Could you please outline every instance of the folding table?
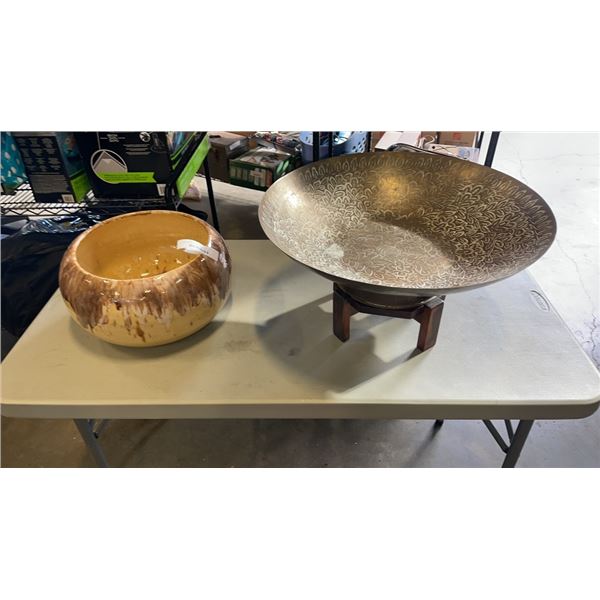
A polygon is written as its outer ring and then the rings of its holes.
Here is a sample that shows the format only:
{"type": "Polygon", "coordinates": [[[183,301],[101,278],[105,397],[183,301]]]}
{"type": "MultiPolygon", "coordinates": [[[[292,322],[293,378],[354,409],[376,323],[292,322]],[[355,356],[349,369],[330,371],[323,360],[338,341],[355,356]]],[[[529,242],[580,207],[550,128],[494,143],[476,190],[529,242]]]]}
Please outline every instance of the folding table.
{"type": "Polygon", "coordinates": [[[13,417],[40,418],[73,418],[99,466],[107,464],[98,440],[98,425],[104,419],[245,418],[292,418],[433,419],[439,426],[444,419],[483,419],[506,455],[504,466],[514,466],[535,419],[575,419],[591,415],[600,404],[600,375],[527,271],[487,287],[448,296],[436,346],[424,352],[415,351],[418,323],[372,315],[352,316],[352,338],[343,344],[332,333],[332,283],[291,260],[268,241],[229,240],[233,269],[231,298],[213,322],[196,334],[174,344],[152,348],[128,348],[111,345],[93,337],[71,320],[57,291],[2,363],[2,414],[13,417]],[[506,434],[501,434],[491,420],[505,420],[506,434]],[[520,421],[515,430],[511,420],[520,421]]]}

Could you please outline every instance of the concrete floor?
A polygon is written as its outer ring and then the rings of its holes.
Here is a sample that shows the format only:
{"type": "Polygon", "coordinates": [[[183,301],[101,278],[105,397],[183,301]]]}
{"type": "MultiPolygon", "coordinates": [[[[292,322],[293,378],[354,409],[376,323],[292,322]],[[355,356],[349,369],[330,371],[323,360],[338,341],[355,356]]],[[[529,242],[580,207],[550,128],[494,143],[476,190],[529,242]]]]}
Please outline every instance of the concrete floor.
{"type": "MultiPolygon", "coordinates": [[[[117,467],[493,467],[501,465],[503,455],[482,423],[477,421],[448,421],[437,431],[431,421],[254,420],[129,420],[109,422],[101,438],[109,463],[117,467]]],[[[597,235],[598,209],[597,200],[600,159],[597,135],[583,134],[506,134],[501,137],[495,167],[525,181],[544,196],[551,205],[559,221],[558,256],[548,256],[534,274],[592,359],[598,364],[597,291],[598,244],[597,235]],[[578,235],[568,225],[575,211],[586,225],[578,235]],[[566,295],[558,283],[564,277],[571,283],[566,295]],[[582,169],[577,166],[578,154],[584,154],[582,169]],[[578,151],[564,151],[567,144],[577,147],[578,151]],[[561,218],[568,224],[561,229],[561,218]],[[556,182],[558,172],[563,180],[556,182]]],[[[90,467],[93,463],[72,421],[14,419],[2,417],[1,461],[2,467],[90,467]]],[[[591,417],[576,421],[542,421],[535,424],[519,462],[521,467],[600,467],[600,411],[591,417]]],[[[262,194],[216,182],[215,188],[222,227],[226,238],[264,238],[257,219],[257,207],[262,194]]],[[[191,206],[204,208],[204,200],[191,206]]]]}
{"type": "MultiPolygon", "coordinates": [[[[123,420],[109,422],[100,437],[109,463],[115,467],[499,467],[504,456],[480,421],[446,421],[440,430],[435,430],[431,421],[297,420],[123,420]]],[[[2,418],[2,467],[89,467],[95,466],[73,423],[65,420],[31,420],[2,418]]],[[[577,421],[545,421],[535,423],[519,462],[520,467],[600,467],[600,445],[598,419],[593,418],[577,421]]]]}

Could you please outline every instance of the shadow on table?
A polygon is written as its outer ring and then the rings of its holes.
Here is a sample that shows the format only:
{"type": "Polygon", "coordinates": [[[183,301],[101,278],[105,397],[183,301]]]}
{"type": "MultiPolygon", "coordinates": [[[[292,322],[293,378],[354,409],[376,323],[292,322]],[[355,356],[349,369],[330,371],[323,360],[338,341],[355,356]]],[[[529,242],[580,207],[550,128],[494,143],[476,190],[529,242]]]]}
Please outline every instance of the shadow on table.
{"type": "MultiPolygon", "coordinates": [[[[230,298],[216,320],[191,336],[174,343],[155,347],[125,347],[107,343],[90,335],[73,322],[70,326],[72,335],[84,352],[100,355],[122,362],[129,378],[144,377],[148,385],[155,383],[152,371],[138,369],[140,364],[170,356],[192,349],[200,361],[206,353],[223,352],[239,357],[241,352],[260,369],[260,354],[268,353],[268,361],[275,360],[281,364],[284,378],[287,370],[294,371],[306,382],[286,387],[287,399],[304,396],[307,388],[318,394],[340,393],[365,383],[413,359],[422,360],[416,346],[418,326],[415,322],[372,315],[357,315],[352,318],[351,339],[343,344],[332,332],[332,309],[331,294],[326,294],[271,318],[266,311],[276,314],[278,308],[271,303],[256,303],[255,324],[233,321],[228,318],[235,298],[230,298]],[[226,341],[206,344],[225,325],[227,329],[226,341]],[[376,338],[374,329],[386,327],[376,338]]],[[[265,297],[276,295],[288,286],[301,286],[306,283],[303,278],[289,280],[289,273],[285,270],[268,283],[264,292],[265,297]]],[[[185,381],[174,378],[173,386],[185,385],[185,381]]],[[[402,377],[402,371],[398,370],[398,377],[402,377]]]]}
{"type": "MultiPolygon", "coordinates": [[[[373,315],[356,315],[352,320],[350,341],[342,342],[333,334],[331,296],[324,296],[269,320],[256,328],[264,351],[269,352],[287,368],[297,371],[305,377],[317,380],[330,391],[341,392],[364,383],[422,354],[415,346],[407,347],[404,341],[406,336],[399,335],[398,350],[392,360],[383,360],[376,351],[376,339],[372,329],[391,319],[373,315]]],[[[403,331],[414,331],[414,343],[416,344],[418,327],[409,321],[395,319],[393,325],[398,328],[399,334],[403,331]]]]}

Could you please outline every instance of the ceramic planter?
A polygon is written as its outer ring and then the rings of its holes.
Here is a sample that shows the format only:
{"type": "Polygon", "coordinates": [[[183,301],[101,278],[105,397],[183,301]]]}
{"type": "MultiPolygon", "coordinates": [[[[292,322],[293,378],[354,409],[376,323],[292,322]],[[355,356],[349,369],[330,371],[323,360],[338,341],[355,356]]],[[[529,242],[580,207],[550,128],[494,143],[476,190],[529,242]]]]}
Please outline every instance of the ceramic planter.
{"type": "Polygon", "coordinates": [[[231,269],[230,257],[224,241],[215,229],[200,219],[184,213],[160,210],[131,213],[109,219],[89,229],[73,241],[62,259],[59,276],[60,291],[67,307],[75,321],[88,332],[108,342],[126,346],[156,346],[176,341],[196,332],[211,321],[228,298],[231,269]],[[203,254],[190,254],[177,248],[177,242],[183,239],[194,240],[206,248],[203,254]]]}

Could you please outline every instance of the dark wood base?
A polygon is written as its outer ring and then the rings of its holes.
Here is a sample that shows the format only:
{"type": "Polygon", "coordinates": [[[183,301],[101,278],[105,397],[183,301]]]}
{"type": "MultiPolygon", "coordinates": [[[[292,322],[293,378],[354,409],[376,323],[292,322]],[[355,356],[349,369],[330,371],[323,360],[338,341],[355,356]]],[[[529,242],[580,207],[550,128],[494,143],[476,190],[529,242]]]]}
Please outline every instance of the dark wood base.
{"type": "Polygon", "coordinates": [[[333,289],[333,332],[343,343],[350,338],[350,319],[353,314],[360,313],[372,314],[397,318],[413,319],[420,323],[420,327],[417,344],[417,348],[422,351],[426,350],[434,346],[436,342],[444,304],[443,298],[434,297],[415,307],[404,309],[380,307],[365,304],[353,298],[334,282],[333,289]]]}

